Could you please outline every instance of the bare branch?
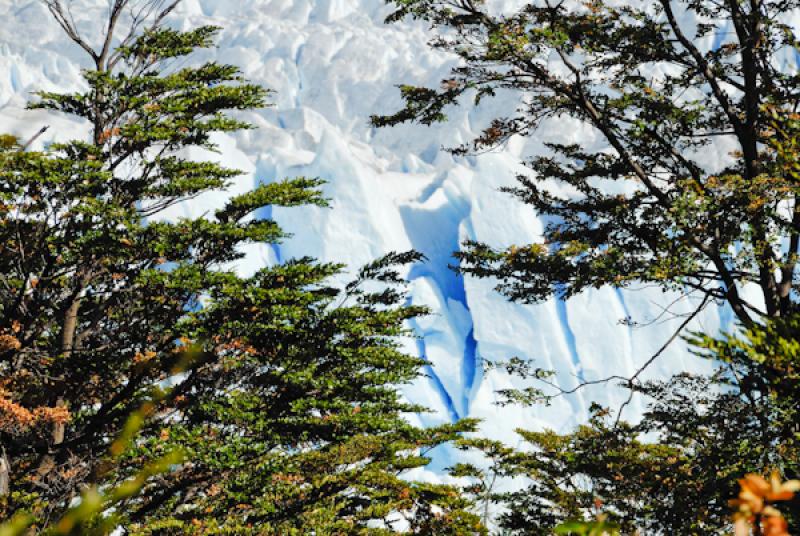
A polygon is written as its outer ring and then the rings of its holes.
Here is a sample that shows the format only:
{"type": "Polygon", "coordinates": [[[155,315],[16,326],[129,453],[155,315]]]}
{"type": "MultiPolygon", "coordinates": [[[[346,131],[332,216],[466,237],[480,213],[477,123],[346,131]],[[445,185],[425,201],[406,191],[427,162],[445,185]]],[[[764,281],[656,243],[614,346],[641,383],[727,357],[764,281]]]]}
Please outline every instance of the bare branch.
{"type": "Polygon", "coordinates": [[[690,313],[686,317],[683,321],[662,346],[637,369],[632,376],[611,375],[595,380],[582,381],[574,387],[569,389],[563,389],[555,383],[547,380],[541,379],[539,381],[557,390],[557,394],[547,398],[552,398],[569,395],[573,394],[587,387],[595,385],[606,384],[612,381],[619,381],[619,383],[629,389],[629,395],[625,402],[621,405],[617,413],[616,424],[619,423],[623,410],[631,403],[634,392],[634,388],[638,379],[674,342],[686,328],[708,304],[712,296],[711,294],[707,294],[703,298],[700,304],[690,313]]]}
{"type": "Polygon", "coordinates": [[[49,129],[49,126],[44,126],[35,134],[27,141],[20,147],[20,152],[24,152],[42,135],[49,129]]]}
{"type": "Polygon", "coordinates": [[[66,12],[61,0],[42,0],[57,22],[65,32],[70,39],[82,48],[97,62],[98,56],[91,46],[80,35],[77,29],[74,19],[69,11],[68,7],[66,12]]]}
{"type": "Polygon", "coordinates": [[[111,49],[114,34],[118,20],[129,0],[114,0],[113,4],[110,9],[109,18],[104,41],[102,49],[97,58],[98,69],[101,70],[105,67],[104,64],[111,49]]]}
{"type": "Polygon", "coordinates": [[[619,424],[624,410],[632,401],[634,393],[634,383],[645,370],[662,355],[665,350],[669,347],[688,325],[706,306],[710,297],[706,295],[699,306],[689,315],[673,333],[665,343],[660,347],[658,351],[649,358],[634,374],[628,381],[629,395],[625,402],[619,408],[616,419],[615,424],[619,424]]]}
{"type": "Polygon", "coordinates": [[[55,19],[71,40],[77,44],[89,54],[95,63],[96,68],[101,71],[113,69],[120,59],[120,54],[113,50],[129,45],[141,31],[145,24],[150,20],[147,29],[152,30],[158,28],[171,13],[175,10],[182,0],[146,0],[141,6],[134,0],[109,0],[108,20],[103,38],[102,46],[98,53],[80,34],[69,6],[69,0],[42,0],[55,19]],[[125,18],[125,12],[128,12],[129,26],[124,38],[115,44],[114,39],[121,21],[125,18]]]}
{"type": "MultiPolygon", "coordinates": [[[[154,30],[160,26],[168,15],[172,13],[182,0],[173,0],[164,7],[164,0],[150,0],[136,13],[132,15],[132,20],[129,31],[125,38],[118,44],[117,48],[129,46],[141,29],[143,25],[148,19],[152,18],[152,22],[146,30],[150,31],[154,30]]],[[[107,69],[111,70],[117,65],[121,58],[120,52],[114,52],[109,58],[107,64],[107,69]]]]}

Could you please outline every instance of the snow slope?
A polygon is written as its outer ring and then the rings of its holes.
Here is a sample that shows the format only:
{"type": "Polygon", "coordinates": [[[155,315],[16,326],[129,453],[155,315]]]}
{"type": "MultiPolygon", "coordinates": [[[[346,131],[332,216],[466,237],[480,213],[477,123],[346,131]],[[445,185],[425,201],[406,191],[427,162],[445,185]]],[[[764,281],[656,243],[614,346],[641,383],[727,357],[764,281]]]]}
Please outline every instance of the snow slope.
{"type": "MultiPolygon", "coordinates": [[[[400,104],[395,85],[406,82],[437,85],[454,60],[426,47],[426,28],[413,22],[387,26],[382,21],[388,11],[381,0],[186,0],[171,23],[186,28],[209,23],[223,27],[218,48],[203,54],[241,67],[247,78],[274,89],[273,108],[246,115],[259,129],[221,139],[221,161],[247,172],[230,190],[239,192],[260,182],[301,175],[325,177],[333,208],[276,209],[271,214],[295,236],[279,247],[254,246],[240,269],[247,271],[277,260],[307,255],[356,267],[388,251],[416,248],[429,258],[409,272],[413,303],[428,305],[437,313],[414,323],[421,338],[408,346],[431,360],[428,377],[407,388],[407,397],[434,410],[421,420],[431,424],[468,416],[484,418],[484,433],[515,443],[514,427],[549,427],[564,431],[584,419],[591,399],[615,407],[627,394],[605,384],[556,401],[552,406],[522,410],[495,406],[496,390],[522,384],[499,370],[484,372],[480,361],[519,357],[535,359],[540,367],[555,370],[561,388],[573,387],[577,380],[631,374],[665,342],[678,322],[670,319],[639,330],[619,322],[628,316],[643,323],[657,318],[674,297],[649,288],[620,292],[609,289],[588,292],[565,303],[557,300],[534,306],[513,305],[493,291],[492,282],[460,278],[447,268],[452,252],[467,238],[503,245],[535,241],[544,223],[529,209],[496,189],[513,182],[521,157],[542,150],[544,138],[512,140],[503,150],[475,157],[455,158],[440,149],[472,138],[492,116],[492,108],[455,110],[448,124],[434,127],[406,126],[376,131],[367,124],[369,114],[394,112],[400,104]]],[[[31,91],[80,87],[79,65],[88,66],[80,50],[69,44],[38,0],[0,0],[0,130],[26,136],[48,124],[48,138],[79,135],[84,127],[71,119],[23,110],[31,91]]],[[[703,370],[704,364],[690,358],[677,343],[648,369],[647,377],[663,377],[677,370],[703,370]]],[[[106,2],[99,0],[72,0],[74,14],[86,36],[98,36],[106,2]]],[[[593,132],[563,120],[541,129],[549,141],[593,140],[593,132]]],[[[710,309],[694,325],[713,332],[732,321],[724,310],[710,309]]],[[[223,200],[217,195],[195,200],[181,209],[199,215],[223,200]]],[[[490,106],[514,106],[511,96],[490,106]]],[[[499,9],[521,2],[496,1],[499,9]]],[[[680,303],[675,311],[690,310],[691,303],[680,303]]],[[[635,402],[627,411],[631,417],[640,409],[635,402]]]]}

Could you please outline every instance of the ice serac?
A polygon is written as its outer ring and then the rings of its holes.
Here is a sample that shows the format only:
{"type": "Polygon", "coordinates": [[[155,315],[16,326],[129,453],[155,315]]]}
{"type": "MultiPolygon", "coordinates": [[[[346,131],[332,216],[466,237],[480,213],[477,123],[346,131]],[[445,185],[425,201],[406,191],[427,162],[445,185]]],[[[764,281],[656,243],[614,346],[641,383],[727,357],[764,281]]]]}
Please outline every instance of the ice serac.
{"type": "MultiPolygon", "coordinates": [[[[325,189],[333,208],[267,209],[294,236],[278,247],[254,246],[239,267],[244,273],[273,262],[309,255],[355,268],[391,250],[419,249],[428,259],[408,271],[412,303],[429,306],[434,313],[413,323],[420,339],[408,341],[408,349],[430,360],[427,376],[405,390],[407,398],[433,409],[431,414],[411,417],[429,424],[470,416],[484,418],[484,430],[492,437],[515,443],[514,427],[566,429],[583,420],[592,399],[609,406],[620,404],[626,394],[607,385],[556,400],[552,406],[529,409],[499,408],[497,391],[525,385],[499,369],[483,370],[482,362],[519,357],[536,360],[539,367],[556,371],[555,382],[567,391],[580,381],[634,373],[668,339],[679,320],[664,320],[660,313],[675,297],[652,289],[619,292],[609,289],[589,291],[564,303],[554,299],[539,305],[512,304],[495,292],[491,281],[461,278],[448,269],[452,253],[467,238],[499,245],[531,243],[541,236],[545,222],[529,209],[497,189],[513,183],[522,156],[543,152],[543,141],[602,143],[594,132],[568,121],[550,121],[534,139],[514,139],[503,149],[481,156],[454,158],[441,149],[473,138],[494,114],[517,103],[513,94],[481,108],[453,110],[448,123],[431,127],[408,125],[377,131],[368,125],[369,114],[394,112],[400,105],[397,83],[438,85],[455,60],[428,48],[426,26],[412,22],[388,26],[382,23],[389,10],[381,0],[186,0],[169,23],[185,28],[209,23],[223,28],[218,46],[199,56],[239,65],[248,79],[274,89],[273,108],[244,115],[259,128],[219,139],[221,153],[211,156],[246,172],[227,190],[229,196],[258,184],[296,175],[319,176],[329,181],[325,189]],[[620,321],[630,317],[640,322],[656,321],[651,327],[638,329],[620,321]]],[[[23,111],[32,91],[80,88],[80,67],[89,67],[78,48],[69,44],[38,0],[0,0],[0,129],[28,137],[45,124],[52,127],[41,143],[82,132],[74,119],[23,111]]],[[[673,345],[643,375],[660,378],[678,370],[701,370],[704,365],[687,357],[680,345],[673,345]]],[[[99,36],[106,3],[100,0],[71,0],[73,12],[85,36],[99,36]]],[[[224,203],[224,196],[210,195],[192,201],[175,210],[200,215],[224,203]]],[[[710,308],[694,325],[711,331],[730,324],[730,314],[710,308]]],[[[493,1],[495,9],[511,9],[521,0],[493,1]]]]}

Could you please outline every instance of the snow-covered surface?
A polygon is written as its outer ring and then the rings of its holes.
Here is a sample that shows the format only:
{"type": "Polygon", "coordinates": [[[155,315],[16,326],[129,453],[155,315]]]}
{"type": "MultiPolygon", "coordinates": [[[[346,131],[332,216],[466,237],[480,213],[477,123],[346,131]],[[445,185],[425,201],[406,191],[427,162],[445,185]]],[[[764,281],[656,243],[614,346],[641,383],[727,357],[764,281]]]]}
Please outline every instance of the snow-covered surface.
{"type": "MultiPolygon", "coordinates": [[[[664,320],[642,329],[619,323],[628,316],[642,323],[657,318],[674,297],[655,289],[589,291],[565,303],[555,300],[534,307],[510,303],[495,292],[491,281],[458,278],[447,266],[463,239],[476,239],[498,245],[534,242],[542,231],[542,221],[529,209],[497,189],[513,182],[522,156],[542,151],[544,139],[593,141],[593,132],[566,121],[555,121],[540,130],[541,137],[512,140],[502,151],[456,159],[440,148],[468,140],[484,128],[499,106],[514,106],[513,95],[477,110],[466,107],[452,112],[450,123],[434,127],[410,126],[376,130],[368,125],[369,114],[394,112],[400,105],[397,83],[438,85],[454,60],[426,47],[426,27],[417,23],[383,25],[388,9],[381,0],[186,0],[170,23],[186,28],[209,23],[223,27],[218,48],[200,55],[239,65],[248,79],[274,89],[273,108],[246,115],[259,129],[220,139],[222,162],[246,171],[230,191],[242,191],[259,182],[299,175],[324,177],[333,208],[275,209],[271,214],[295,236],[278,247],[254,246],[240,269],[247,272],[271,262],[308,255],[357,267],[388,251],[415,248],[429,258],[409,272],[413,303],[429,305],[436,313],[414,323],[421,338],[408,346],[432,361],[428,376],[405,390],[409,398],[434,410],[418,419],[430,424],[468,416],[482,418],[486,435],[515,444],[514,427],[568,429],[585,418],[591,400],[616,408],[628,393],[604,384],[555,401],[552,406],[524,409],[496,407],[497,390],[524,385],[498,369],[483,373],[480,361],[519,357],[535,359],[540,367],[557,371],[557,382],[564,388],[609,375],[631,375],[667,340],[680,320],[664,320]]],[[[68,42],[39,0],[0,0],[0,130],[26,136],[46,124],[52,127],[43,141],[79,135],[85,130],[76,120],[23,110],[32,90],[66,90],[81,86],[79,66],[89,66],[81,50],[68,42]]],[[[647,371],[645,377],[664,377],[678,370],[704,370],[708,365],[688,356],[681,344],[672,345],[647,371]]],[[[105,0],[73,0],[73,12],[86,36],[99,36],[105,0]]],[[[730,313],[710,307],[693,326],[712,332],[730,324],[730,313]]],[[[224,200],[211,194],[181,208],[200,215],[224,200]]],[[[673,310],[688,312],[693,304],[684,302],[673,310]]],[[[641,408],[634,402],[626,415],[634,416],[641,408]]],[[[495,2],[502,9],[520,1],[495,2]]]]}

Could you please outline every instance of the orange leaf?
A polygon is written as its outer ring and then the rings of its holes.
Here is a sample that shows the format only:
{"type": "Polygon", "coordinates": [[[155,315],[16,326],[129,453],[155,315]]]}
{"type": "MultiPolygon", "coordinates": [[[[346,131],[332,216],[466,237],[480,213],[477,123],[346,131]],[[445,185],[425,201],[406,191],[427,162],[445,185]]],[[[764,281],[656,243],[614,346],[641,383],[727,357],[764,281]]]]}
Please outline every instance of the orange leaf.
{"type": "Polygon", "coordinates": [[[762,530],[763,536],[789,536],[788,529],[788,523],[783,517],[771,516],[766,518],[762,523],[762,530]]]}
{"type": "Polygon", "coordinates": [[[753,474],[749,474],[744,478],[739,481],[743,491],[747,490],[760,497],[764,497],[770,492],[772,488],[769,482],[760,475],[753,474]]]}
{"type": "Polygon", "coordinates": [[[734,530],[734,536],[750,536],[750,524],[745,518],[741,517],[735,521],[734,530]]]}

